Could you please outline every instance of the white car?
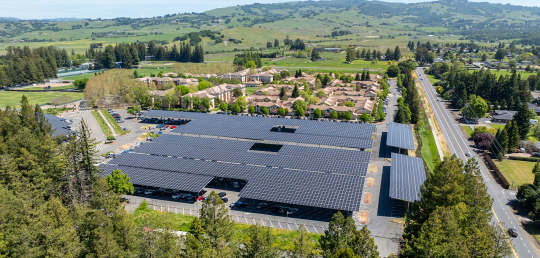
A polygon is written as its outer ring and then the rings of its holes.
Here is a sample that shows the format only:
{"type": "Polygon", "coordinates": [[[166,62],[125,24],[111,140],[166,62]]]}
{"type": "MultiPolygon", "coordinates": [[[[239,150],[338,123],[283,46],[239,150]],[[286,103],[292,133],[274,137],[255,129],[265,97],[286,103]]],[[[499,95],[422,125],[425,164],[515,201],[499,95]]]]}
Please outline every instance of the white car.
{"type": "Polygon", "coordinates": [[[239,186],[238,182],[233,182],[233,187],[235,188],[239,188],[239,186]]]}
{"type": "Polygon", "coordinates": [[[468,157],[471,157],[471,153],[469,152],[468,151],[465,155],[468,157]]]}
{"type": "Polygon", "coordinates": [[[172,196],[173,199],[182,198],[183,196],[183,194],[178,193],[173,195],[172,196]]]}
{"type": "Polygon", "coordinates": [[[151,190],[146,190],[144,193],[146,195],[151,194],[155,191],[151,190]]]}

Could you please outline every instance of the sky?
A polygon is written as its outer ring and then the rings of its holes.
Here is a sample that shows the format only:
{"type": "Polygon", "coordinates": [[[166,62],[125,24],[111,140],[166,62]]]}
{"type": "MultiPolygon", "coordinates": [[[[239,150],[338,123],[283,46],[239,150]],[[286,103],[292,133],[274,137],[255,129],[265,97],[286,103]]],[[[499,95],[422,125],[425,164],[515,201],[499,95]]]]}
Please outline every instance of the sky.
{"type": "MultiPolygon", "coordinates": [[[[162,16],[168,14],[190,12],[203,12],[212,9],[237,5],[242,5],[256,3],[271,3],[282,2],[282,0],[236,0],[232,1],[214,0],[160,0],[156,1],[140,0],[61,0],[4,0],[0,12],[0,17],[13,17],[23,19],[42,19],[74,17],[79,18],[102,18],[107,19],[119,17],[129,17],[136,18],[143,17],[162,16]]],[[[540,1],[536,0],[471,0],[477,2],[486,2],[530,6],[540,6],[540,1]]],[[[403,2],[407,3],[418,2],[426,2],[415,0],[382,0],[390,2],[403,2]]]]}

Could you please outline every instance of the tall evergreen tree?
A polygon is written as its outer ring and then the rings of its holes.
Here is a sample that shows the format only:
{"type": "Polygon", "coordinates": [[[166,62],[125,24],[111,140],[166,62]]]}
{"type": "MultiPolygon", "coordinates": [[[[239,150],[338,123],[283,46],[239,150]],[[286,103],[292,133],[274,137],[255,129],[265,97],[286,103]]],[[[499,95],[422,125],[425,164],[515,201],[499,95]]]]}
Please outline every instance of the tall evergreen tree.
{"type": "Polygon", "coordinates": [[[521,103],[518,108],[518,112],[514,115],[513,120],[517,125],[521,139],[525,139],[530,129],[531,124],[530,123],[530,113],[528,107],[526,103],[521,103]]]}

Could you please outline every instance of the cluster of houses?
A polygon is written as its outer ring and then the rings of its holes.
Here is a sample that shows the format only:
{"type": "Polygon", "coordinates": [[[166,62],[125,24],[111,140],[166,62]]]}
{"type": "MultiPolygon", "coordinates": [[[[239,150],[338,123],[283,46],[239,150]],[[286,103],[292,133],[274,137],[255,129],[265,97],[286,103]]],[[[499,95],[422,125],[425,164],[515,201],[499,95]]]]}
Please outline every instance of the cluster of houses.
{"type": "MultiPolygon", "coordinates": [[[[277,114],[279,107],[289,110],[291,116],[294,112],[292,105],[297,100],[305,100],[301,97],[293,98],[292,92],[296,84],[301,85],[298,90],[302,91],[306,85],[313,93],[316,80],[316,76],[307,74],[303,77],[295,78],[294,76],[281,79],[289,84],[269,84],[273,82],[272,74],[282,72],[277,70],[263,71],[254,71],[246,70],[234,73],[228,73],[220,76],[213,74],[184,74],[192,78],[177,78],[178,74],[170,73],[164,74],[164,78],[156,77],[147,77],[135,79],[149,84],[153,82],[156,86],[165,85],[171,81],[176,85],[198,85],[198,78],[208,79],[212,77],[217,77],[230,79],[235,78],[240,80],[243,84],[221,84],[193,93],[186,94],[182,97],[196,97],[203,98],[208,97],[214,105],[218,99],[222,102],[233,102],[235,89],[240,90],[244,96],[246,87],[255,87],[265,83],[266,87],[259,89],[246,98],[247,104],[255,107],[256,112],[260,112],[262,107],[267,107],[271,114],[277,114]],[[287,99],[279,97],[283,86],[286,90],[287,99]]],[[[319,103],[308,106],[308,111],[311,116],[316,109],[320,109],[328,118],[333,110],[340,113],[350,112],[354,119],[364,113],[371,114],[377,101],[376,97],[380,91],[380,86],[378,82],[382,77],[373,73],[368,81],[353,81],[347,84],[335,78],[322,89],[327,97],[320,99],[319,103]],[[355,106],[346,105],[349,101],[355,106]]],[[[163,91],[157,91],[153,94],[163,98],[167,92],[174,89],[163,91]]],[[[163,108],[169,105],[166,101],[162,101],[163,108]]]]}

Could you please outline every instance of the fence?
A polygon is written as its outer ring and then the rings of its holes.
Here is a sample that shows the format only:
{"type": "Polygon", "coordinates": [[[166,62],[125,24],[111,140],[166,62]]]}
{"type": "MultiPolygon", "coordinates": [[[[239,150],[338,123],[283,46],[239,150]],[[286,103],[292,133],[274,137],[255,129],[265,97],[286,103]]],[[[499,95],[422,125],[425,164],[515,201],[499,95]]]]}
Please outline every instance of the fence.
{"type": "MultiPolygon", "coordinates": [[[[328,227],[328,222],[310,220],[297,218],[293,218],[255,213],[232,210],[229,210],[229,214],[234,221],[238,223],[250,224],[254,225],[255,224],[272,227],[277,229],[296,230],[302,225],[310,232],[323,233],[328,227]]],[[[172,203],[164,201],[161,205],[160,201],[149,200],[142,198],[148,202],[148,208],[159,211],[165,212],[169,212],[192,216],[199,216],[199,210],[201,207],[200,203],[194,204],[176,203],[172,203]]],[[[135,203],[131,203],[125,208],[129,211],[136,209],[139,204],[135,203]]]]}
{"type": "Polygon", "coordinates": [[[504,176],[500,171],[489,155],[485,154],[484,156],[487,162],[491,168],[492,169],[495,171],[495,175],[500,179],[502,186],[506,189],[508,189],[510,185],[504,176]]]}

